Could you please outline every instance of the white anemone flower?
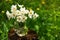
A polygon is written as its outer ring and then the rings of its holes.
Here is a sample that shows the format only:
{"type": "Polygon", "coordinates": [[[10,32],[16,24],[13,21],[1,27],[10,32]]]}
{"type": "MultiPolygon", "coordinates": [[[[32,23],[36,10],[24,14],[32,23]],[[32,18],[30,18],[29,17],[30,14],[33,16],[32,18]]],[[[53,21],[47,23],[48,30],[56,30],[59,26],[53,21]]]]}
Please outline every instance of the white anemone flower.
{"type": "Polygon", "coordinates": [[[26,15],[27,14],[29,13],[29,10],[26,10],[24,11],[26,15]]]}
{"type": "Polygon", "coordinates": [[[36,12],[34,15],[33,15],[34,20],[35,19],[39,16],[36,12]]]}
{"type": "Polygon", "coordinates": [[[21,16],[17,16],[17,22],[22,22],[22,17],[21,16]]]}
{"type": "Polygon", "coordinates": [[[32,19],[32,17],[34,13],[33,9],[32,11],[31,9],[28,15],[30,19],[31,17],[32,19]]]}
{"type": "Polygon", "coordinates": [[[17,10],[16,12],[16,16],[21,16],[22,14],[20,10],[17,10]]]}
{"type": "Polygon", "coordinates": [[[15,12],[17,9],[17,5],[12,5],[11,8],[11,12],[15,12]]]}
{"type": "Polygon", "coordinates": [[[25,6],[24,8],[20,8],[20,11],[22,15],[25,15],[25,6]]]}
{"type": "Polygon", "coordinates": [[[11,15],[13,19],[14,18],[15,20],[16,16],[16,12],[10,14],[13,14],[11,15]]]}
{"type": "Polygon", "coordinates": [[[6,14],[9,20],[10,20],[11,16],[12,15],[8,12],[10,11],[7,11],[6,14]]]}
{"type": "Polygon", "coordinates": [[[27,17],[23,15],[22,16],[22,22],[25,22],[27,19],[27,17]]]}

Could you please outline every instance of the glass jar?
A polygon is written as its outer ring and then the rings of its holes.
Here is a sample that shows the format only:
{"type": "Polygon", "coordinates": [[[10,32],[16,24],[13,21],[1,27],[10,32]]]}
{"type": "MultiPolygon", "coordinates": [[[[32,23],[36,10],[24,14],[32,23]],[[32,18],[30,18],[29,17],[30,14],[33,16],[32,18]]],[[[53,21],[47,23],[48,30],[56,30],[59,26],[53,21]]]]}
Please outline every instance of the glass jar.
{"type": "Polygon", "coordinates": [[[21,37],[21,36],[25,36],[26,35],[28,30],[25,25],[25,24],[21,22],[19,23],[15,24],[19,26],[15,26],[15,31],[17,35],[21,37]]]}

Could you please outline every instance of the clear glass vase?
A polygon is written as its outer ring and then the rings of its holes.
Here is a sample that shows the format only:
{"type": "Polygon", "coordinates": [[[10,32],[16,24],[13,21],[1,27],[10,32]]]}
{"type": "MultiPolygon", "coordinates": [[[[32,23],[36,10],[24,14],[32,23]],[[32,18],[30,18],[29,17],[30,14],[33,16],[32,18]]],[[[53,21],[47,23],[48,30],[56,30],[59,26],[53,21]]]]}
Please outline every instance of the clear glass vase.
{"type": "Polygon", "coordinates": [[[15,26],[15,31],[17,35],[21,37],[26,35],[28,30],[25,25],[25,24],[21,22],[16,24],[18,26],[15,26]]]}

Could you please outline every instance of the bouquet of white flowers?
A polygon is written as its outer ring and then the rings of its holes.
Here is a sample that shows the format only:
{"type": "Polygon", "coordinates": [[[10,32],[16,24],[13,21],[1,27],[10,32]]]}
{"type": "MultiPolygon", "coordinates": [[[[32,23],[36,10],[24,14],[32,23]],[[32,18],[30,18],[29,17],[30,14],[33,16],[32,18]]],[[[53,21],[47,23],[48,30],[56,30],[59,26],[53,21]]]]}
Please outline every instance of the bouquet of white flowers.
{"type": "MultiPolygon", "coordinates": [[[[25,21],[26,23],[27,18],[34,19],[36,19],[39,15],[32,10],[30,10],[32,9],[28,10],[22,5],[16,4],[18,5],[12,5],[11,8],[11,12],[7,11],[6,14],[8,19],[10,20],[11,19],[15,19],[17,23],[18,22],[20,26],[22,24],[23,25],[25,21]],[[19,7],[19,10],[16,8],[19,7]]],[[[21,33],[22,28],[21,30],[16,32],[17,33],[21,32],[19,33],[21,33]]],[[[17,35],[24,36],[20,34],[19,34],[17,35]]],[[[20,29],[15,29],[18,30],[20,29]]],[[[23,31],[24,31],[24,30],[23,29],[23,31]]]]}

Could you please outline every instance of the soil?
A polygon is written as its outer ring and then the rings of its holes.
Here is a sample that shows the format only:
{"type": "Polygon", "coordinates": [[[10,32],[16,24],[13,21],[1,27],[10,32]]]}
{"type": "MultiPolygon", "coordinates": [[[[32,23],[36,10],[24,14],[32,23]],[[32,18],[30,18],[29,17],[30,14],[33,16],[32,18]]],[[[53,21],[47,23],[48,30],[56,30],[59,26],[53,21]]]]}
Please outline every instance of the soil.
{"type": "Polygon", "coordinates": [[[8,34],[8,40],[38,40],[38,37],[35,31],[31,30],[28,30],[27,35],[21,37],[17,35],[15,31],[14,32],[14,28],[10,29],[10,30],[8,34]]]}

